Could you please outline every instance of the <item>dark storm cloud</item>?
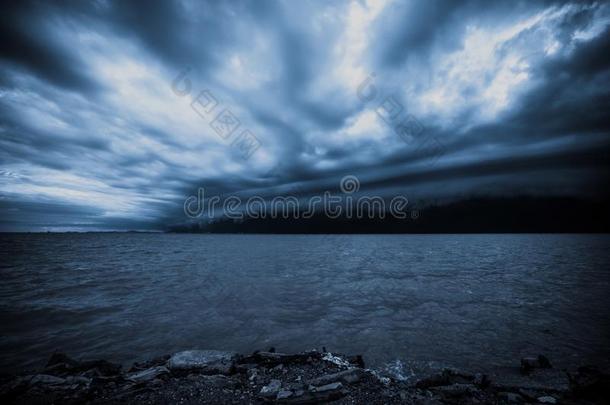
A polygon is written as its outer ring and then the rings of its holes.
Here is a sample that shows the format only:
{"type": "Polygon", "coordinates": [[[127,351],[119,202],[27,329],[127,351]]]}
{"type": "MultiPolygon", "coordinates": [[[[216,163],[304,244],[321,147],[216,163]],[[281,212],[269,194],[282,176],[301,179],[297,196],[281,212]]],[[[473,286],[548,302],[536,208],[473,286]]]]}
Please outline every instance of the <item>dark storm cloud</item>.
{"type": "Polygon", "coordinates": [[[569,58],[558,58],[541,65],[539,73],[545,82],[521,100],[521,109],[513,121],[524,127],[533,126],[538,134],[549,136],[568,133],[588,133],[592,132],[607,133],[610,128],[610,117],[607,110],[610,105],[610,93],[607,85],[610,79],[610,59],[604,56],[610,54],[610,31],[607,27],[601,35],[576,49],[569,58]]]}
{"type": "Polygon", "coordinates": [[[411,199],[461,198],[481,194],[603,195],[598,186],[608,177],[610,77],[610,9],[606,3],[554,1],[534,2],[441,1],[407,2],[387,0],[322,3],[312,2],[241,1],[233,2],[155,1],[11,2],[0,15],[0,170],[2,229],[70,229],[159,228],[185,221],[181,204],[201,186],[210,195],[239,195],[314,194],[336,189],[340,179],[347,174],[358,175],[364,190],[384,194],[406,191],[411,199]],[[240,121],[239,132],[247,128],[263,145],[247,160],[191,108],[191,101],[204,89],[220,104],[216,111],[227,109],[240,121]],[[380,103],[390,95],[399,103],[403,114],[412,114],[424,129],[416,142],[405,142],[377,113],[380,103]],[[359,98],[359,85],[374,74],[375,101],[359,98]],[[188,98],[171,89],[177,75],[190,67],[180,83],[191,87],[188,98]]]}
{"type": "Polygon", "coordinates": [[[421,57],[421,53],[429,52],[431,47],[437,41],[445,47],[459,47],[462,34],[466,27],[464,21],[477,16],[471,12],[473,8],[486,2],[433,0],[424,2],[400,2],[390,5],[384,13],[388,15],[379,21],[376,42],[380,43],[379,50],[381,64],[392,66],[400,65],[410,56],[421,57]]]}
{"type": "Polygon", "coordinates": [[[51,17],[48,13],[53,11],[41,3],[32,4],[26,1],[22,2],[16,1],[3,5],[3,11],[0,15],[0,58],[14,63],[19,67],[24,67],[36,75],[57,85],[72,90],[89,91],[94,90],[97,86],[94,79],[88,76],[82,67],[80,61],[72,55],[69,51],[46,25],[47,19],[51,17]]]}
{"type": "MultiPolygon", "coordinates": [[[[523,15],[534,10],[543,10],[549,7],[570,4],[566,1],[504,1],[466,0],[462,1],[444,0],[433,0],[424,2],[397,2],[387,7],[378,23],[375,41],[380,44],[378,48],[380,64],[392,67],[404,63],[409,57],[424,58],[436,47],[446,50],[462,47],[462,40],[468,26],[472,24],[490,25],[523,15]]],[[[592,16],[591,10],[581,10],[568,18],[563,24],[564,32],[568,36],[572,34],[571,28],[583,26],[592,16]]],[[[596,2],[592,0],[580,2],[580,4],[595,4],[596,2]]]]}

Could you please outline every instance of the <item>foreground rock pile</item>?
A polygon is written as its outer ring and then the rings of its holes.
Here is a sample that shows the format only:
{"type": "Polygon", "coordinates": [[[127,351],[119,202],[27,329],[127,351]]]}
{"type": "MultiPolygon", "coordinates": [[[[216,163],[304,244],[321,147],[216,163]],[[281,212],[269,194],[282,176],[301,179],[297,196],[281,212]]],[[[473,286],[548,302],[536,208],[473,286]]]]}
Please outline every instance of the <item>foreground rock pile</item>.
{"type": "Polygon", "coordinates": [[[610,376],[596,368],[583,367],[571,373],[554,369],[544,356],[522,359],[520,368],[500,371],[491,375],[470,374],[448,369],[413,383],[399,382],[366,369],[361,356],[350,357],[315,351],[296,354],[277,353],[271,348],[268,352],[256,352],[246,357],[235,353],[210,350],[183,351],[170,356],[159,357],[144,363],[135,363],[129,370],[123,371],[121,366],[104,361],[77,361],[61,353],[53,354],[43,372],[32,375],[4,377],[0,391],[0,400],[2,404],[105,403],[182,404],[209,403],[228,404],[251,403],[308,404],[330,402],[341,404],[472,404],[516,404],[520,403],[571,404],[607,403],[610,398],[610,376]]]}

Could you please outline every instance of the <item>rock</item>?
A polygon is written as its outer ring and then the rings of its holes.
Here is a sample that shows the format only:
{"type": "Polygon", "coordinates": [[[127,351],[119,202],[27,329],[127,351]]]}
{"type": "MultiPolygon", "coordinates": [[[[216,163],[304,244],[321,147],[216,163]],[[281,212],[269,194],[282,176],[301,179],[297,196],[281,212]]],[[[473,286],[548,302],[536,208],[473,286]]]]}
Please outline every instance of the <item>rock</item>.
{"type": "Polygon", "coordinates": [[[163,384],[165,382],[161,379],[156,378],[152,380],[150,384],[155,386],[159,386],[163,384]]]}
{"type": "Polygon", "coordinates": [[[81,362],[75,370],[81,371],[90,371],[93,375],[109,377],[110,376],[115,376],[120,374],[122,366],[119,364],[112,363],[105,360],[92,360],[90,361],[85,361],[81,362]]]}
{"type": "Polygon", "coordinates": [[[353,364],[357,367],[364,369],[365,368],[365,364],[362,356],[360,355],[354,355],[356,356],[352,356],[348,357],[348,361],[352,364],[353,364]]]}
{"type": "Polygon", "coordinates": [[[603,403],[607,397],[610,377],[596,368],[582,367],[572,375],[550,367],[550,363],[542,358],[525,358],[523,363],[528,373],[522,373],[518,367],[498,369],[487,376],[482,374],[470,374],[448,369],[417,382],[416,387],[401,381],[380,377],[375,371],[352,367],[354,362],[345,357],[329,353],[307,352],[294,355],[274,352],[257,352],[246,358],[227,352],[207,350],[179,352],[168,358],[158,358],[145,363],[137,363],[126,373],[119,373],[120,366],[104,361],[79,362],[59,352],[51,356],[44,373],[23,377],[5,378],[0,375],[0,398],[19,403],[114,403],[190,403],[197,400],[225,403],[275,402],[285,404],[308,404],[332,401],[348,395],[346,403],[361,403],[365,402],[431,404],[505,404],[536,403],[555,404],[565,400],[569,403],[603,403]],[[580,401],[590,394],[593,402],[580,401]]]}
{"type": "Polygon", "coordinates": [[[524,373],[529,373],[532,369],[547,368],[552,368],[550,361],[546,357],[542,355],[538,355],[538,357],[526,357],[521,359],[521,371],[524,373]]]}
{"type": "Polygon", "coordinates": [[[159,356],[145,362],[139,363],[141,362],[135,362],[129,370],[131,372],[139,371],[159,366],[166,366],[167,361],[170,357],[168,354],[163,356],[159,356]]]}
{"type": "Polygon", "coordinates": [[[42,374],[36,374],[38,375],[34,375],[29,381],[29,384],[32,385],[40,384],[43,385],[58,385],[66,383],[66,379],[58,377],[52,375],[42,374]]]}
{"type": "Polygon", "coordinates": [[[87,385],[85,386],[91,385],[92,379],[81,376],[69,376],[67,377],[66,378],[66,383],[69,384],[87,385]]]}
{"type": "MultiPolygon", "coordinates": [[[[454,384],[468,384],[475,383],[475,376],[458,372],[454,370],[449,369],[445,369],[439,374],[433,375],[418,381],[415,385],[418,388],[426,389],[426,388],[449,385],[454,384]]],[[[481,383],[483,383],[486,376],[484,377],[480,377],[481,383]]]]}
{"type": "Polygon", "coordinates": [[[293,396],[293,395],[292,391],[283,389],[277,393],[276,399],[279,400],[281,400],[289,398],[293,396]]]}
{"type": "Polygon", "coordinates": [[[254,382],[258,376],[258,370],[256,369],[251,369],[247,371],[248,379],[248,380],[254,382]]]}
{"type": "Polygon", "coordinates": [[[334,382],[336,383],[327,384],[322,386],[310,386],[309,391],[316,393],[328,393],[326,392],[341,390],[343,387],[342,383],[338,382],[334,382]]]}
{"type": "Polygon", "coordinates": [[[169,373],[169,369],[164,366],[160,366],[156,367],[149,368],[144,370],[131,373],[126,376],[126,379],[135,383],[142,383],[146,382],[151,381],[162,375],[169,373]]]}
{"type": "Polygon", "coordinates": [[[510,403],[520,403],[525,402],[523,397],[520,395],[516,393],[510,392],[499,392],[497,395],[500,400],[510,403]]]}
{"type": "Polygon", "coordinates": [[[520,388],[518,391],[521,396],[522,396],[529,401],[535,402],[540,395],[541,397],[541,391],[536,391],[529,389],[520,388]]]}
{"type": "Polygon", "coordinates": [[[434,387],[430,388],[430,390],[443,396],[448,397],[455,397],[470,396],[480,391],[475,385],[471,384],[463,384],[458,383],[454,384],[434,387]]]}
{"type": "Polygon", "coordinates": [[[348,392],[343,387],[342,383],[338,382],[334,383],[328,384],[321,386],[309,386],[308,392],[307,392],[295,402],[304,403],[316,403],[332,401],[344,397],[348,392]]]}
{"type": "Polygon", "coordinates": [[[500,391],[517,391],[521,389],[536,391],[564,393],[568,392],[570,387],[568,377],[566,373],[560,370],[550,369],[536,369],[525,375],[515,371],[497,374],[492,377],[492,382],[491,386],[500,391]]]}
{"type": "Polygon", "coordinates": [[[331,374],[324,375],[313,379],[308,381],[309,385],[317,386],[329,384],[335,382],[341,382],[346,384],[350,384],[357,383],[364,376],[364,371],[360,369],[355,368],[331,374]]]}
{"type": "Polygon", "coordinates": [[[212,350],[192,350],[179,352],[172,355],[168,361],[168,368],[172,371],[196,371],[205,374],[230,374],[234,366],[234,362],[237,356],[232,352],[228,352],[212,350]]]}
{"type": "Polygon", "coordinates": [[[345,359],[340,356],[333,355],[332,353],[328,352],[327,352],[322,356],[322,360],[326,361],[341,367],[350,367],[351,365],[349,361],[345,359]]]}
{"type": "Polygon", "coordinates": [[[59,352],[55,352],[50,357],[45,368],[52,368],[58,365],[64,365],[67,367],[76,368],[79,364],[79,362],[71,358],[64,353],[59,352]]]}
{"type": "Polygon", "coordinates": [[[89,376],[115,376],[121,373],[121,365],[112,363],[104,360],[78,361],[71,358],[63,353],[55,352],[50,358],[45,368],[45,372],[50,374],[50,373],[63,375],[66,374],[75,374],[87,372],[89,376]]]}
{"type": "Polygon", "coordinates": [[[281,381],[276,379],[272,379],[269,384],[263,387],[259,393],[260,396],[268,398],[272,397],[276,397],[276,396],[279,392],[281,388],[281,381]]]}
{"type": "Polygon", "coordinates": [[[239,382],[234,379],[228,377],[223,375],[202,375],[204,376],[199,376],[201,381],[206,385],[217,388],[235,388],[239,386],[239,382]]]}
{"type": "Polygon", "coordinates": [[[473,383],[478,386],[482,388],[485,388],[489,386],[490,382],[486,374],[476,373],[473,380],[473,383]]]}
{"type": "Polygon", "coordinates": [[[235,367],[235,371],[241,373],[249,373],[253,370],[255,370],[258,368],[258,364],[254,363],[244,363],[242,364],[236,364],[235,367]]]}
{"type": "Polygon", "coordinates": [[[578,368],[577,372],[573,375],[569,375],[571,389],[576,397],[593,401],[601,401],[607,398],[610,398],[610,374],[603,371],[597,367],[591,366],[584,366],[578,368]]]}
{"type": "Polygon", "coordinates": [[[260,364],[271,367],[282,364],[286,365],[293,364],[303,364],[311,361],[315,359],[320,359],[321,355],[319,352],[313,351],[297,354],[288,354],[272,352],[256,352],[249,356],[243,359],[240,363],[253,363],[260,364]]]}

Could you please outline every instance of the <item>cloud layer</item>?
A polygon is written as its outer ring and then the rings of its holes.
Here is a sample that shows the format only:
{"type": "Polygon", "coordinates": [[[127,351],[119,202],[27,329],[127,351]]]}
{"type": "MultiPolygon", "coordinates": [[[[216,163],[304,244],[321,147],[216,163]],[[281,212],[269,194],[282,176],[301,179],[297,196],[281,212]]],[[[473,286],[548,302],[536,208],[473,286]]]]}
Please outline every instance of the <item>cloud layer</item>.
{"type": "Polygon", "coordinates": [[[357,175],[365,192],[406,194],[412,200],[460,199],[475,195],[527,195],[604,197],[610,141],[610,5],[597,2],[376,1],[324,2],[253,1],[223,2],[167,1],[141,2],[102,1],[14,2],[0,15],[0,230],[160,229],[186,220],[181,210],[185,198],[204,186],[209,194],[273,195],[294,188],[310,194],[336,186],[343,175],[357,175]]]}

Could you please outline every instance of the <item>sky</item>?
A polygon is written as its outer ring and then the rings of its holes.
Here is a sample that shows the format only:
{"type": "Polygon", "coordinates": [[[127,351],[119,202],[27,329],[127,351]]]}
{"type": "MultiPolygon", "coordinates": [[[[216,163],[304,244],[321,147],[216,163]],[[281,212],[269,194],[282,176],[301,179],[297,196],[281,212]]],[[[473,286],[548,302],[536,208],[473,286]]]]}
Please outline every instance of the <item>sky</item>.
{"type": "Polygon", "coordinates": [[[0,231],[44,231],[158,229],[188,221],[183,212],[184,201],[203,187],[208,195],[270,196],[289,193],[313,194],[336,189],[344,176],[356,176],[362,193],[386,196],[404,195],[411,201],[451,201],[476,197],[565,196],[594,199],[606,196],[610,142],[610,3],[580,1],[401,1],[397,0],[339,1],[95,1],[21,1],[6,3],[0,16],[0,231]]]}

